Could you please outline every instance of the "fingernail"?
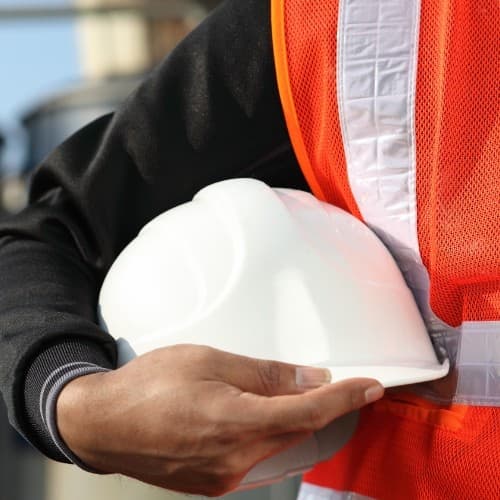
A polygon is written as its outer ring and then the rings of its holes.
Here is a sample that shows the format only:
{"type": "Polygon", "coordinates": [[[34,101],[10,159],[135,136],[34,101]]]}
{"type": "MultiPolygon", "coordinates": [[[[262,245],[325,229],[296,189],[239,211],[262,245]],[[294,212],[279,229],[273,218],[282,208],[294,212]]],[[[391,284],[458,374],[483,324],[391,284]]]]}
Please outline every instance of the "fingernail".
{"type": "Polygon", "coordinates": [[[368,388],[365,392],[365,397],[366,403],[371,403],[381,398],[384,394],[384,389],[382,385],[378,384],[377,384],[368,388]]]}
{"type": "Polygon", "coordinates": [[[331,374],[329,370],[324,368],[302,367],[298,367],[296,370],[296,383],[299,388],[308,389],[316,388],[331,382],[331,374]]]}

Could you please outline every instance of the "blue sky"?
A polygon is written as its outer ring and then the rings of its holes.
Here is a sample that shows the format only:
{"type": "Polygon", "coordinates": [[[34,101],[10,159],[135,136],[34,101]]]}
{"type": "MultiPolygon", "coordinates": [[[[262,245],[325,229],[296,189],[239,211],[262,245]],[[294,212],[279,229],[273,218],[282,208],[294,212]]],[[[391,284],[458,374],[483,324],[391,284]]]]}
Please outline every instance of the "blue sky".
{"type": "MultiPolygon", "coordinates": [[[[21,21],[0,21],[0,58],[1,66],[0,91],[0,128],[12,134],[16,126],[16,121],[22,113],[45,96],[49,95],[81,77],[77,56],[77,45],[75,25],[73,21],[66,19],[65,20],[21,21]]],[[[41,5],[56,5],[69,4],[70,0],[0,0],[0,8],[8,6],[41,5]]],[[[15,152],[9,151],[8,162],[16,161],[15,152]]]]}

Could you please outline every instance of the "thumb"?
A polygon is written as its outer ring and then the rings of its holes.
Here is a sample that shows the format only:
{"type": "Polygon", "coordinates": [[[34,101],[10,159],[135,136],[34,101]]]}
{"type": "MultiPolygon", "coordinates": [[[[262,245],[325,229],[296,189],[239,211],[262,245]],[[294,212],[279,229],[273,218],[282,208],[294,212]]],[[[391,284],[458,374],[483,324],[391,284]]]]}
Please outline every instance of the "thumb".
{"type": "Polygon", "coordinates": [[[219,365],[218,372],[224,382],[228,383],[245,392],[266,396],[273,396],[289,394],[296,394],[325,385],[331,382],[331,375],[328,369],[294,365],[271,360],[264,360],[225,353],[226,357],[219,365]]]}

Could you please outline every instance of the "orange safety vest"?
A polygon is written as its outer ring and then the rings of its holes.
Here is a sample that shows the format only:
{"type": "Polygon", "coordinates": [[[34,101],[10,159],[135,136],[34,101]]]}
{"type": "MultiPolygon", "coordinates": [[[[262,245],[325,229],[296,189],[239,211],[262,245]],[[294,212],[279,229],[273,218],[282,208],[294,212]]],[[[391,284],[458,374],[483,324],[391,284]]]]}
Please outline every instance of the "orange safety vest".
{"type": "Polygon", "coordinates": [[[397,260],[415,296],[437,349],[449,356],[456,367],[446,380],[402,392],[394,392],[362,411],[358,430],[344,449],[306,475],[300,498],[304,500],[331,500],[343,498],[414,499],[500,499],[500,209],[500,8],[497,0],[272,0],[272,29],[278,85],[289,133],[301,167],[316,196],[342,207],[365,221],[384,241],[397,260]]]}

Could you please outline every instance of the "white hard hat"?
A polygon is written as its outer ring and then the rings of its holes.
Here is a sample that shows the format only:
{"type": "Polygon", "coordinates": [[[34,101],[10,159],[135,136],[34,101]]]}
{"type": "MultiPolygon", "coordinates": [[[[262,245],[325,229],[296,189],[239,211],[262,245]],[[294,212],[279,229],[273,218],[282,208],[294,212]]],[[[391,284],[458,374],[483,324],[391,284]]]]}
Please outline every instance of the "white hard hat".
{"type": "MultiPolygon", "coordinates": [[[[333,382],[352,377],[376,378],[386,387],[432,380],[447,375],[449,362],[439,363],[412,295],[390,253],[370,229],[353,216],[302,191],[270,188],[262,182],[250,179],[237,179],[214,184],[203,189],[189,202],[166,212],[147,224],[116,260],[105,279],[99,299],[99,311],[102,323],[117,340],[119,364],[158,347],[182,343],[202,344],[246,356],[330,368],[333,382]]],[[[355,417],[346,417],[328,428],[299,446],[259,464],[246,479],[245,484],[260,483],[306,469],[326,458],[349,438],[355,426],[355,417]]]]}

